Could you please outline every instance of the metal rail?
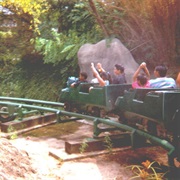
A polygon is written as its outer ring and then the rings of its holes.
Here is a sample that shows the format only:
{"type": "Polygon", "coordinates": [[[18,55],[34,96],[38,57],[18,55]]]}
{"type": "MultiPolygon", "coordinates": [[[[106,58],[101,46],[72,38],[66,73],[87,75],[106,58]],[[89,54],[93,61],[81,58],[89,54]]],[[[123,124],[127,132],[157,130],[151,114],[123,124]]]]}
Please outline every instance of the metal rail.
{"type": "MultiPolygon", "coordinates": [[[[25,108],[43,111],[55,113],[58,117],[62,115],[74,117],[82,119],[85,119],[90,120],[94,122],[94,137],[97,137],[100,133],[100,129],[98,128],[98,124],[101,123],[108,125],[131,132],[131,140],[132,146],[135,146],[134,141],[137,135],[141,136],[159,145],[168,151],[168,156],[171,157],[173,152],[175,151],[175,147],[172,145],[167,141],[154,136],[147,133],[147,132],[140,130],[134,128],[124,124],[107,119],[80,114],[72,112],[68,112],[63,110],[52,108],[39,106],[35,105],[23,104],[11,102],[8,102],[0,101],[0,104],[3,105],[21,108],[25,108]]],[[[62,122],[67,122],[64,120],[59,120],[62,122]]],[[[9,100],[12,98],[6,98],[5,99],[9,100]]],[[[57,103],[50,103],[51,105],[57,103]]],[[[13,98],[14,101],[17,98],[13,98]]],[[[26,99],[24,102],[26,101],[27,103],[26,99]]]]}
{"type": "Polygon", "coordinates": [[[48,105],[57,106],[63,107],[64,105],[64,103],[55,102],[47,101],[32,99],[20,98],[8,97],[0,96],[0,101],[3,101],[1,100],[5,101],[9,101],[20,102],[38,104],[44,104],[48,105]]]}

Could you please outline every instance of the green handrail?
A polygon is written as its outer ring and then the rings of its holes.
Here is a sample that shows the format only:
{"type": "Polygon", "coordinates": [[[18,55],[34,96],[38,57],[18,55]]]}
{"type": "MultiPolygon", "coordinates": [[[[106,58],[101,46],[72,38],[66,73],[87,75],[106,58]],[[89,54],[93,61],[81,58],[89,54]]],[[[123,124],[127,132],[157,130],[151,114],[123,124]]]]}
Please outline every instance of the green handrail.
{"type": "MultiPolygon", "coordinates": [[[[141,136],[145,137],[145,138],[150,140],[164,148],[168,151],[169,151],[168,154],[170,157],[175,150],[175,147],[172,145],[167,141],[154,136],[149,134],[144,131],[136,129],[127,125],[117,122],[107,119],[85,115],[72,112],[68,112],[63,110],[52,108],[44,107],[35,105],[23,104],[11,102],[8,102],[0,101],[0,104],[8,106],[7,105],[16,107],[21,108],[28,108],[33,109],[50,112],[55,113],[59,116],[61,115],[65,115],[73,117],[75,117],[83,119],[92,120],[96,125],[99,123],[103,123],[107,125],[113,126],[123,130],[130,131],[132,134],[133,136],[134,132],[141,136]]],[[[94,132],[96,136],[97,133],[98,132],[94,132]]]]}
{"type": "Polygon", "coordinates": [[[22,98],[8,97],[0,96],[0,102],[1,100],[8,101],[13,101],[17,102],[32,103],[43,104],[55,106],[64,106],[64,103],[56,102],[47,101],[41,100],[32,99],[22,98]]]}

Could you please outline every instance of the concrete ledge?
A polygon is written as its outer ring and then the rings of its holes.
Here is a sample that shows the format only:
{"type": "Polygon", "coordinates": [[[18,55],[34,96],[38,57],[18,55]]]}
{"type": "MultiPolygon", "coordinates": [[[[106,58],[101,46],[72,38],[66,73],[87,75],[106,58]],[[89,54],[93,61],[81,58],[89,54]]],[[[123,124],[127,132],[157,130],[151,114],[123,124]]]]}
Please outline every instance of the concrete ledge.
{"type": "Polygon", "coordinates": [[[64,151],[64,149],[51,149],[50,148],[49,155],[58,160],[61,162],[65,162],[77,160],[85,158],[89,158],[102,155],[111,153],[115,153],[131,149],[133,148],[130,146],[126,146],[128,147],[113,148],[111,152],[107,150],[97,151],[88,152],[73,154],[69,154],[64,151]]]}
{"type": "MultiPolygon", "coordinates": [[[[83,140],[81,139],[77,140],[73,140],[67,141],[65,143],[65,152],[69,153],[67,154],[77,153],[81,153],[81,150],[83,150],[83,152],[87,152],[98,151],[108,149],[108,143],[105,142],[105,137],[102,137],[97,139],[89,138],[83,140]],[[84,149],[83,147],[84,145],[84,149]]],[[[130,134],[128,133],[124,134],[114,136],[116,135],[113,135],[109,136],[110,140],[111,145],[112,143],[112,148],[123,147],[123,146],[127,146],[131,145],[131,141],[130,134]]]]}
{"type": "Polygon", "coordinates": [[[53,122],[57,118],[56,114],[52,113],[48,114],[42,115],[27,117],[29,118],[24,118],[23,120],[19,121],[16,120],[3,123],[1,123],[1,132],[8,133],[23,130],[21,129],[25,129],[37,126],[37,125],[41,125],[53,122]]]}

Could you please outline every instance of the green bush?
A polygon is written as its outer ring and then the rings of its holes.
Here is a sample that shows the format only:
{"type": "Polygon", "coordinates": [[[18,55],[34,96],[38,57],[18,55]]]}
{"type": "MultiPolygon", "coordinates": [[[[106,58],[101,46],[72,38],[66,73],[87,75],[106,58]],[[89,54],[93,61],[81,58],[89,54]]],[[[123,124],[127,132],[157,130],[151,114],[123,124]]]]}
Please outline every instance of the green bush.
{"type": "MultiPolygon", "coordinates": [[[[37,62],[33,63],[29,61],[23,61],[23,62],[15,66],[8,66],[8,68],[4,68],[0,67],[0,72],[1,88],[0,95],[3,96],[19,97],[24,98],[37,99],[53,101],[58,101],[59,94],[60,90],[64,87],[67,79],[68,73],[65,73],[67,67],[61,64],[61,65],[54,66],[50,65],[51,64],[46,65],[41,62],[37,62]]],[[[72,74],[75,73],[76,69],[77,68],[73,68],[72,74]]]]}

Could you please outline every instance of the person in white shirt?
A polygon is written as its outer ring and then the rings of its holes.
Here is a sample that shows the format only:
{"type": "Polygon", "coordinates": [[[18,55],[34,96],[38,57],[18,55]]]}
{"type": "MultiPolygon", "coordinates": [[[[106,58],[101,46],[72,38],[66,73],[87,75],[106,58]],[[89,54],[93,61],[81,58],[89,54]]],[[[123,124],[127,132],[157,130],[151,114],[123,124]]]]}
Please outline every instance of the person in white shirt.
{"type": "MultiPolygon", "coordinates": [[[[101,73],[106,71],[102,68],[102,64],[101,63],[97,63],[96,67],[96,71],[100,74],[101,77],[101,73]]],[[[92,83],[98,84],[99,82],[94,73],[93,71],[93,77],[95,77],[91,80],[91,84],[92,83]]]]}
{"type": "Polygon", "coordinates": [[[100,86],[102,86],[109,85],[111,80],[110,79],[110,75],[106,72],[104,72],[104,71],[99,74],[95,67],[94,68],[94,63],[91,63],[91,68],[95,77],[96,77],[100,86]]]}

